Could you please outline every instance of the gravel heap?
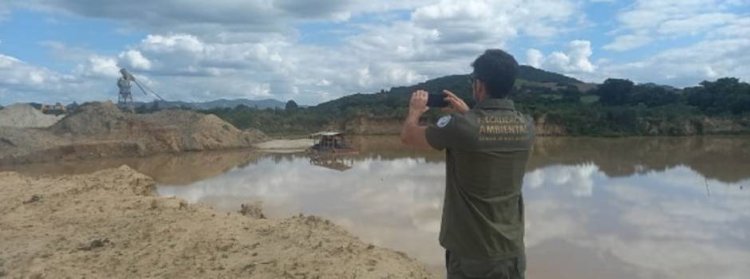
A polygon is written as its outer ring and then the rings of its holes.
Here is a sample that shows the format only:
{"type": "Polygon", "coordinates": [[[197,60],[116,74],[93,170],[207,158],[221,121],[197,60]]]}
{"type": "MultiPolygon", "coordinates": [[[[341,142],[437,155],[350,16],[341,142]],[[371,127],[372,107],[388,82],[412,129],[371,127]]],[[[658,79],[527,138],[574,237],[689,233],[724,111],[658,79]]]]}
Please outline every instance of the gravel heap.
{"type": "Polygon", "coordinates": [[[7,127],[0,129],[0,165],[5,164],[73,160],[112,157],[148,156],[153,154],[226,149],[251,147],[255,143],[268,139],[263,133],[255,131],[242,131],[214,115],[182,110],[166,110],[148,114],[140,114],[124,113],[111,102],[85,104],[50,127],[43,129],[34,129],[7,127]]]}
{"type": "Polygon", "coordinates": [[[0,127],[9,127],[32,128],[42,128],[51,126],[60,120],[62,116],[47,115],[27,104],[14,104],[0,110],[0,127]]]}

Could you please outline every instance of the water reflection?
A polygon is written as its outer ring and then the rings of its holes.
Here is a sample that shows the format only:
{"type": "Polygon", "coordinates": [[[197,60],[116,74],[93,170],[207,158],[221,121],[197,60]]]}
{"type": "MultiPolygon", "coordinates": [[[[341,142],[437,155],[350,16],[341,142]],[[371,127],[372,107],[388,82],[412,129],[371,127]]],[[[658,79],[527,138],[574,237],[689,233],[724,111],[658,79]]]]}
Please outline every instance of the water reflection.
{"type": "Polygon", "coordinates": [[[750,194],[738,187],[748,179],[735,184],[709,179],[684,166],[668,169],[662,172],[651,172],[612,179],[600,170],[590,171],[591,165],[574,166],[552,166],[532,172],[541,185],[527,180],[527,245],[529,253],[529,276],[536,278],[745,278],[750,272],[750,245],[748,241],[748,230],[750,226],[750,194]],[[588,195],[581,196],[581,189],[559,178],[561,173],[577,173],[578,185],[593,185],[588,195]],[[708,197],[705,186],[707,182],[712,192],[708,197]]]}
{"type": "Polygon", "coordinates": [[[0,171],[13,171],[32,176],[51,176],[90,173],[109,168],[116,168],[123,165],[127,165],[139,172],[143,173],[153,178],[159,183],[174,185],[187,185],[201,180],[220,175],[236,167],[246,166],[253,163],[263,155],[251,150],[239,150],[223,151],[191,152],[179,154],[162,154],[146,157],[97,159],[82,161],[68,161],[22,165],[8,165],[0,166],[0,171]]]}
{"type": "MultiPolygon", "coordinates": [[[[528,278],[746,278],[750,271],[750,150],[750,137],[692,137],[688,138],[630,138],[626,139],[540,138],[534,148],[524,185],[527,217],[528,278]]],[[[403,251],[429,265],[438,273],[442,270],[443,252],[437,242],[443,193],[444,162],[442,153],[418,151],[402,147],[395,137],[356,138],[352,141],[361,151],[359,155],[326,162],[313,160],[300,154],[274,155],[243,151],[188,154],[184,155],[40,165],[18,166],[11,169],[32,174],[81,173],[127,164],[153,177],[160,182],[159,194],[179,196],[193,202],[207,203],[224,210],[237,210],[241,202],[262,201],[267,215],[288,216],[300,213],[321,215],[343,226],[365,241],[403,251]]]]}
{"type": "MultiPolygon", "coordinates": [[[[528,278],[745,278],[750,272],[750,192],[743,190],[742,185],[750,185],[750,168],[730,168],[735,170],[707,176],[695,170],[712,170],[721,168],[700,168],[709,164],[679,163],[679,158],[708,158],[704,152],[670,156],[646,151],[657,158],[626,156],[613,150],[583,151],[592,148],[603,148],[595,142],[581,147],[574,144],[559,149],[541,148],[536,150],[525,181],[527,220],[528,278]],[[621,155],[625,157],[621,162],[615,158],[621,155]]],[[[204,202],[226,210],[236,210],[241,202],[260,200],[270,216],[285,216],[303,213],[321,215],[345,227],[364,240],[405,252],[428,264],[438,273],[443,263],[443,252],[437,243],[443,190],[444,168],[441,154],[389,149],[381,153],[371,146],[361,156],[345,158],[352,163],[345,171],[318,166],[307,157],[299,155],[269,155],[248,166],[236,168],[223,175],[184,186],[161,186],[160,194],[179,196],[193,202],[204,202]]]]}
{"type": "Polygon", "coordinates": [[[744,136],[734,137],[687,137],[651,138],[538,138],[534,148],[534,153],[529,164],[532,169],[556,164],[571,165],[586,163],[593,163],[609,177],[616,177],[627,176],[655,171],[664,171],[679,166],[686,166],[709,178],[717,179],[724,182],[737,182],[744,179],[750,178],[750,137],[744,136]]]}
{"type": "Polygon", "coordinates": [[[366,241],[408,252],[416,258],[432,259],[443,252],[436,244],[436,235],[439,229],[440,207],[442,201],[444,164],[437,162],[428,162],[424,159],[412,158],[391,159],[371,158],[358,160],[346,171],[317,166],[304,156],[278,155],[262,158],[254,165],[233,170],[222,176],[198,182],[188,186],[161,186],[158,193],[165,195],[175,195],[193,202],[209,203],[220,209],[237,210],[241,202],[262,201],[265,212],[271,216],[291,216],[300,212],[324,216],[345,227],[366,241]]]}

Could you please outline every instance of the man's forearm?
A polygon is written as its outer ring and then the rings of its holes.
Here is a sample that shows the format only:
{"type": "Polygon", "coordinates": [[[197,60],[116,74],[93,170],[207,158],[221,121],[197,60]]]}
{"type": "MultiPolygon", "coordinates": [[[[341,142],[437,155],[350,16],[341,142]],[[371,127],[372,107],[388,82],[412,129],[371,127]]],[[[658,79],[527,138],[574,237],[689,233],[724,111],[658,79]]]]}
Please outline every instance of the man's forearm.
{"type": "Polygon", "coordinates": [[[425,134],[426,126],[421,126],[419,123],[419,119],[422,114],[420,113],[414,113],[410,112],[403,124],[401,134],[401,140],[404,144],[415,147],[424,148],[430,148],[426,141],[425,134]]]}
{"type": "Polygon", "coordinates": [[[419,117],[429,109],[426,105],[428,98],[428,93],[423,90],[416,90],[412,95],[409,106],[409,112],[402,127],[401,138],[402,143],[410,146],[422,148],[430,148],[430,147],[426,139],[426,127],[420,126],[419,123],[419,117]]]}
{"type": "Polygon", "coordinates": [[[419,127],[419,120],[422,114],[418,113],[414,113],[410,112],[407,116],[404,123],[404,127],[409,126],[415,127],[419,127]]]}
{"type": "Polygon", "coordinates": [[[419,120],[420,115],[409,112],[403,123],[401,133],[401,139],[403,143],[408,143],[408,139],[409,137],[410,131],[415,130],[415,128],[419,126],[418,122],[419,120]]]}

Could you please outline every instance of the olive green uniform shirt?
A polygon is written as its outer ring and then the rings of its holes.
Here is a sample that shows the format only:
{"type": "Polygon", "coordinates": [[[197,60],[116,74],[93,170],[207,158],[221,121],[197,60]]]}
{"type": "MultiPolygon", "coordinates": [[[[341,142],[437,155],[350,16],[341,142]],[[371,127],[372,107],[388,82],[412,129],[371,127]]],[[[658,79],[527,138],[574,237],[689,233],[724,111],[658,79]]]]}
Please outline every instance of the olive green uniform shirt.
{"type": "Polygon", "coordinates": [[[468,258],[479,259],[504,259],[524,255],[524,208],[521,188],[527,163],[534,138],[533,121],[515,110],[513,102],[507,99],[495,99],[489,98],[478,104],[467,113],[444,116],[438,121],[436,126],[429,126],[426,131],[427,141],[433,148],[446,151],[446,185],[440,236],[440,244],[452,253],[468,258]]]}

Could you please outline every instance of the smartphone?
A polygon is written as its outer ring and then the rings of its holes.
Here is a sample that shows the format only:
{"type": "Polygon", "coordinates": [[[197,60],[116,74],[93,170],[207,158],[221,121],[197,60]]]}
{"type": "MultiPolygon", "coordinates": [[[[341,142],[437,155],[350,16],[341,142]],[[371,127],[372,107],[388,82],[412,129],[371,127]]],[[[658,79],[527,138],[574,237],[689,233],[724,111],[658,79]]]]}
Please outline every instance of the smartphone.
{"type": "Polygon", "coordinates": [[[427,106],[429,107],[438,108],[446,107],[450,104],[448,102],[444,100],[445,96],[444,94],[437,94],[429,93],[428,96],[427,106]]]}

